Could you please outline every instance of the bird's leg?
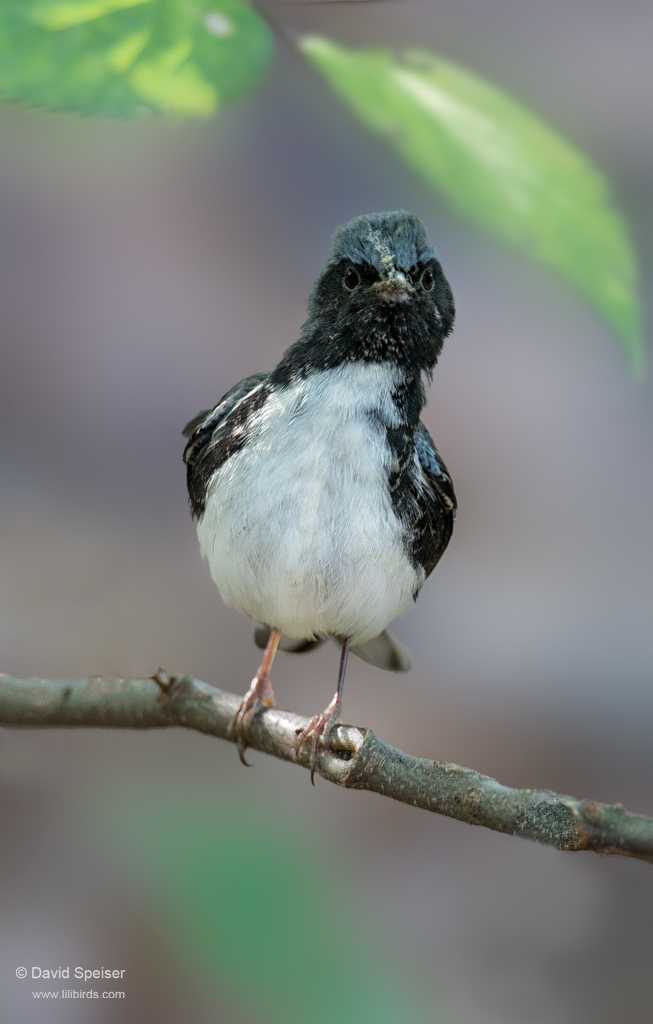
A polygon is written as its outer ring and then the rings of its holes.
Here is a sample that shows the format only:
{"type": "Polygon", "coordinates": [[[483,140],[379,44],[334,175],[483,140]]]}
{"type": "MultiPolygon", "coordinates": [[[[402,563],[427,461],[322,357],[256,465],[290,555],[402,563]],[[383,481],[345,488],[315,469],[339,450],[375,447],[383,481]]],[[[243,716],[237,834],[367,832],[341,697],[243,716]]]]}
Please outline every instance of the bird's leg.
{"type": "Polygon", "coordinates": [[[311,781],[314,786],[314,777],[317,759],[318,745],[328,747],[331,728],[340,721],[342,694],[347,662],[349,646],[349,638],[345,638],[342,644],[338,684],[336,692],[332,700],[324,712],[313,717],[306,728],[298,735],[295,748],[296,756],[304,744],[311,740],[311,759],[310,763],[311,781]]]}
{"type": "Polygon", "coordinates": [[[264,707],[278,707],[269,677],[269,673],[276,653],[280,638],[280,631],[275,629],[271,632],[264,655],[262,663],[235,715],[230,732],[230,739],[237,741],[239,756],[243,764],[249,765],[244,756],[247,745],[247,733],[254,717],[258,711],[264,707]]]}

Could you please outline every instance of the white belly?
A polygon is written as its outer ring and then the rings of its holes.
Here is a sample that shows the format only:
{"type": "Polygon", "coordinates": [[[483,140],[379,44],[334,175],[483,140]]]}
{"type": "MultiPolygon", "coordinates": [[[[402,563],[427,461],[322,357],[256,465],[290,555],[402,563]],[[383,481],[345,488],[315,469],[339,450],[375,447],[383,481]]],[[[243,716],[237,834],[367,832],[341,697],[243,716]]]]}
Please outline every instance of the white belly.
{"type": "Polygon", "coordinates": [[[197,527],[200,545],[225,604],[294,638],[305,638],[318,634],[334,634],[361,643],[378,635],[392,619],[405,613],[413,603],[413,593],[422,583],[405,554],[400,525],[393,513],[387,487],[387,466],[391,457],[381,425],[369,417],[369,411],[380,406],[389,422],[398,420],[390,395],[397,371],[389,367],[370,364],[349,366],[312,375],[300,388],[273,394],[258,415],[257,442],[235,454],[218,470],[210,486],[205,511],[197,527]]]}

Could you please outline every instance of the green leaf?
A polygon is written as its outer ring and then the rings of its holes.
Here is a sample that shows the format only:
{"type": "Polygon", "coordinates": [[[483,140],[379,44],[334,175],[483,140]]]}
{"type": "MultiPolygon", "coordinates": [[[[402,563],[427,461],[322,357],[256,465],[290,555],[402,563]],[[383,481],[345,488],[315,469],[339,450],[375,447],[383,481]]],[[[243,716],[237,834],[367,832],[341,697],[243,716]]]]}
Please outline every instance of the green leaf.
{"type": "Polygon", "coordinates": [[[637,288],[637,264],[624,222],[610,203],[604,178],[583,155],[533,114],[498,89],[455,64],[423,52],[412,51],[397,60],[387,51],[350,51],[323,37],[305,36],[298,43],[301,50],[366,126],[384,137],[427,182],[441,191],[452,205],[471,220],[560,273],[600,312],[620,340],[633,370],[642,371],[644,359],[637,288]]]}
{"type": "Polygon", "coordinates": [[[325,863],[319,836],[308,842],[303,822],[282,824],[265,808],[219,806],[213,797],[201,804],[171,800],[157,808],[150,800],[126,816],[124,805],[111,818],[111,833],[141,864],[161,922],[185,967],[199,975],[209,986],[217,984],[246,1014],[273,1024],[417,1024],[435,1024],[441,1018],[438,1009],[425,1010],[422,999],[408,977],[408,966],[398,940],[390,932],[382,938],[359,904],[344,898],[333,866],[325,863]]]}
{"type": "Polygon", "coordinates": [[[0,0],[0,95],[53,110],[126,117],[154,110],[182,117],[210,117],[222,102],[236,97],[252,88],[267,68],[272,46],[270,31],[256,12],[241,0],[21,0],[0,0]]]}

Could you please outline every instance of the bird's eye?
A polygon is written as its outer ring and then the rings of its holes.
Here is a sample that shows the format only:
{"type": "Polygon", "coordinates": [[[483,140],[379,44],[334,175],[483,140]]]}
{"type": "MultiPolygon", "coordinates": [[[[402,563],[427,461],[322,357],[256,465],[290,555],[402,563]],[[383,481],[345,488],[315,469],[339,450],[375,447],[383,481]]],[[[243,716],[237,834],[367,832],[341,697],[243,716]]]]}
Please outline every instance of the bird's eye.
{"type": "Polygon", "coordinates": [[[431,270],[427,268],[423,273],[421,279],[421,283],[422,287],[425,291],[429,291],[433,288],[434,284],[434,278],[433,274],[431,270]]]}
{"type": "Polygon", "coordinates": [[[351,266],[346,272],[344,276],[344,285],[350,290],[354,290],[360,282],[360,274],[351,266]]]}

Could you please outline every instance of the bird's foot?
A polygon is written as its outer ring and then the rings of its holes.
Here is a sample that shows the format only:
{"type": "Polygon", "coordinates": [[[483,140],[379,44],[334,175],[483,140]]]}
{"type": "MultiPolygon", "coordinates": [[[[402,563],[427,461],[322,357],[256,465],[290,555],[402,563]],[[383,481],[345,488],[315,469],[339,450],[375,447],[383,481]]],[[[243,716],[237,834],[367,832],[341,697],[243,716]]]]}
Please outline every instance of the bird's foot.
{"type": "Polygon", "coordinates": [[[230,732],[230,739],[236,742],[240,759],[243,764],[250,766],[244,755],[247,748],[247,734],[254,718],[259,711],[265,708],[279,707],[273,691],[268,672],[261,668],[253,680],[250,688],[240,704],[233,721],[230,732]]]}
{"type": "Polygon", "coordinates": [[[326,749],[330,748],[329,738],[332,728],[340,722],[341,704],[337,693],[324,712],[313,717],[306,728],[299,733],[295,746],[295,756],[297,757],[304,744],[311,743],[311,752],[310,765],[311,781],[313,785],[317,761],[317,753],[320,746],[326,749]]]}

